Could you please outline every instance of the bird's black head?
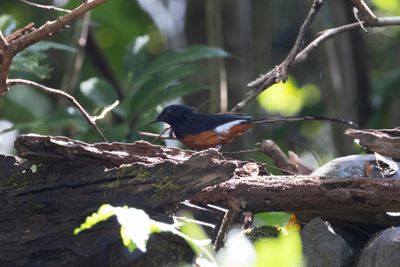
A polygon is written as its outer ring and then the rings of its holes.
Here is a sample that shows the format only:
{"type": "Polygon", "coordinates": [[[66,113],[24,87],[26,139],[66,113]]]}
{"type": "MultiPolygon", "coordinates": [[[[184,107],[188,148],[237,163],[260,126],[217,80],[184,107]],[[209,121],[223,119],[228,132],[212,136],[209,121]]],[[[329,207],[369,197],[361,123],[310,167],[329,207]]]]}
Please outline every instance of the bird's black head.
{"type": "Polygon", "coordinates": [[[165,122],[167,123],[173,128],[188,119],[189,116],[194,113],[193,108],[187,106],[181,105],[171,105],[164,108],[164,109],[157,117],[155,121],[151,122],[153,123],[158,122],[165,122]]]}

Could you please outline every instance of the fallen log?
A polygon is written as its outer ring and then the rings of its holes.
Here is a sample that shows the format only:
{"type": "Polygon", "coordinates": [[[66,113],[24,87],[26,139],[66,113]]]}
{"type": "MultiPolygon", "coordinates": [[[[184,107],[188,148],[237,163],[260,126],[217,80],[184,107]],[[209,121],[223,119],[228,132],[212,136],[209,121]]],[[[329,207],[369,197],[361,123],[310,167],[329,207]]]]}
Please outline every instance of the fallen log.
{"type": "MultiPolygon", "coordinates": [[[[115,206],[127,205],[144,209],[150,214],[165,212],[171,213],[180,202],[187,199],[194,203],[204,206],[210,203],[230,209],[236,214],[240,212],[283,211],[295,212],[298,217],[320,216],[324,218],[385,225],[387,221],[383,214],[387,211],[400,211],[400,180],[384,178],[348,178],[301,176],[265,176],[260,164],[226,159],[214,149],[197,152],[157,146],[141,141],[130,144],[117,143],[92,145],[62,137],[23,135],[18,138],[15,144],[18,154],[28,160],[24,161],[19,158],[10,156],[0,156],[0,266],[53,264],[58,266],[64,263],[76,263],[79,259],[106,255],[105,250],[119,240],[118,228],[113,223],[105,223],[77,236],[72,236],[72,230],[102,204],[109,203],[115,206]]],[[[394,220],[389,223],[394,226],[398,221],[394,220]]]]}

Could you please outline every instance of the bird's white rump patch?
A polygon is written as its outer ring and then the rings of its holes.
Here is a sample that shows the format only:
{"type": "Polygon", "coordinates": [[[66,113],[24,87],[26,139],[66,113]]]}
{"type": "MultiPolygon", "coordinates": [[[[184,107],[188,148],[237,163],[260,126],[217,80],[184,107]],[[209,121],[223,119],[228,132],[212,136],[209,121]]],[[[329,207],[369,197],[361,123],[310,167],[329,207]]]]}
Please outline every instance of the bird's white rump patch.
{"type": "Polygon", "coordinates": [[[219,134],[223,134],[229,132],[230,129],[234,126],[246,121],[247,120],[235,120],[221,125],[215,128],[214,129],[215,132],[219,134]]]}

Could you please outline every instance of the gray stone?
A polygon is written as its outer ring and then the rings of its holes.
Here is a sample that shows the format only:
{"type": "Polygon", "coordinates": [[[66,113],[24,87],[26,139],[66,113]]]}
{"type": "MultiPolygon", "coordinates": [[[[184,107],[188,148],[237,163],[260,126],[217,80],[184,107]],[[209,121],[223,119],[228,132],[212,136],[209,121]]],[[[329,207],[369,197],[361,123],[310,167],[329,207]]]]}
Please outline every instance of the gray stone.
{"type": "Polygon", "coordinates": [[[400,267],[400,226],[399,227],[386,229],[376,234],[367,244],[364,248],[357,263],[357,267],[400,267]]]}
{"type": "Polygon", "coordinates": [[[382,170],[377,166],[377,160],[375,155],[371,154],[365,155],[353,155],[337,158],[328,162],[309,175],[314,176],[322,176],[345,177],[366,177],[377,178],[382,177],[382,173],[390,173],[390,175],[386,175],[386,177],[395,178],[400,178],[400,172],[397,170],[400,169],[400,162],[393,161],[389,158],[385,158],[388,162],[390,161],[395,170],[388,169],[389,166],[385,166],[385,162],[379,162],[383,167],[387,167],[382,170]]]}
{"type": "Polygon", "coordinates": [[[306,267],[320,267],[322,266],[327,267],[339,267],[347,264],[353,253],[352,249],[342,237],[336,234],[328,222],[326,222],[317,217],[308,222],[302,230],[301,234],[303,249],[303,253],[306,259],[306,267]]]}

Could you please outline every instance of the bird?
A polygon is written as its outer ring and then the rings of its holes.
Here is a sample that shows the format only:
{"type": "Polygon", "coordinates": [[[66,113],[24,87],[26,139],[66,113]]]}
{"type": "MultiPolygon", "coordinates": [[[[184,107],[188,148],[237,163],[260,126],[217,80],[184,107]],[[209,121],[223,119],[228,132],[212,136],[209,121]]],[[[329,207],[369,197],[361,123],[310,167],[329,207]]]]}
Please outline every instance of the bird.
{"type": "Polygon", "coordinates": [[[187,106],[174,104],[166,107],[159,113],[155,120],[149,123],[165,122],[170,125],[177,139],[190,149],[198,150],[202,150],[210,148],[215,148],[220,149],[222,145],[227,144],[243,134],[250,129],[260,124],[291,121],[312,120],[328,120],[348,124],[355,127],[355,123],[339,119],[318,116],[286,117],[275,117],[263,119],[253,119],[253,117],[248,115],[224,113],[212,114],[196,112],[194,108],[187,106]]]}

